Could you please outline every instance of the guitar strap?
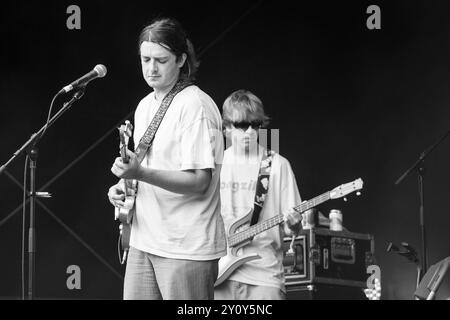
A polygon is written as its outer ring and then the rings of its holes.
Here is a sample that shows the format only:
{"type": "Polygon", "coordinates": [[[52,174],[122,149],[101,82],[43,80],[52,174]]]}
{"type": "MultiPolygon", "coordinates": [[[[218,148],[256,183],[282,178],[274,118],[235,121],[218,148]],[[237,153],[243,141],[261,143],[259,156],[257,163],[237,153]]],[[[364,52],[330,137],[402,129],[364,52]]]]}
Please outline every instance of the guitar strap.
{"type": "Polygon", "coordinates": [[[137,156],[137,158],[140,164],[143,160],[147,152],[151,146],[155,135],[163,118],[171,103],[174,97],[181,91],[187,87],[193,84],[193,82],[188,80],[181,80],[181,78],[164,98],[159,107],[149,126],[144,134],[140,140],[135,152],[137,156]]]}
{"type": "Polygon", "coordinates": [[[258,179],[257,183],[255,196],[254,203],[254,208],[252,218],[250,224],[253,225],[257,223],[268,191],[270,174],[273,158],[275,152],[271,150],[265,150],[261,161],[258,179]]]}
{"type": "MultiPolygon", "coordinates": [[[[156,113],[146,131],[140,140],[138,145],[135,149],[135,154],[136,152],[138,162],[141,163],[145,157],[147,152],[151,146],[154,139],[156,133],[174,97],[181,91],[187,87],[193,84],[193,82],[186,80],[182,80],[180,79],[163,99],[156,113]]],[[[122,264],[124,263],[126,258],[129,246],[129,239],[122,243],[123,234],[121,230],[119,238],[118,243],[121,243],[124,249],[124,254],[123,259],[120,259],[122,264]]],[[[130,183],[137,189],[137,180],[130,183]]],[[[128,184],[130,181],[125,180],[128,184]]],[[[130,223],[130,221],[126,223],[130,223]]],[[[119,250],[120,253],[120,247],[119,250]]]]}

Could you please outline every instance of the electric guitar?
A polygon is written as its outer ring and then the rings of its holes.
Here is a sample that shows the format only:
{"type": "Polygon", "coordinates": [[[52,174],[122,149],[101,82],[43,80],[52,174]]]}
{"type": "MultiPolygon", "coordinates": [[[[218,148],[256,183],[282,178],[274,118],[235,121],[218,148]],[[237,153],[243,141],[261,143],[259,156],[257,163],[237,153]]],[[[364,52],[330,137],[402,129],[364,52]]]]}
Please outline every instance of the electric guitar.
{"type": "MultiPolygon", "coordinates": [[[[248,213],[243,217],[234,222],[229,228],[227,245],[228,243],[227,255],[219,260],[219,271],[215,286],[219,285],[224,281],[240,266],[245,263],[257,259],[261,259],[257,253],[245,254],[238,256],[237,251],[244,246],[250,243],[254,236],[267,230],[284,222],[284,215],[280,214],[261,222],[251,226],[246,230],[236,233],[237,229],[250,222],[254,209],[250,209],[248,213]]],[[[342,185],[331,190],[308,201],[303,202],[298,206],[293,209],[301,213],[331,199],[337,199],[345,196],[355,191],[361,190],[363,186],[363,180],[360,178],[352,182],[342,185]]],[[[357,195],[361,194],[358,191],[357,195]]]]}
{"type": "MultiPolygon", "coordinates": [[[[119,228],[120,232],[119,241],[120,248],[118,248],[119,253],[119,258],[122,264],[124,264],[126,260],[129,248],[129,244],[131,231],[131,225],[134,213],[135,198],[137,186],[137,181],[124,179],[124,190],[125,198],[123,207],[115,207],[115,220],[119,220],[120,224],[119,228]],[[124,254],[120,254],[120,250],[122,250],[124,254]]],[[[119,126],[120,147],[120,153],[123,163],[129,163],[129,158],[126,152],[130,137],[131,139],[133,127],[131,123],[127,120],[124,125],[119,126]]]]}

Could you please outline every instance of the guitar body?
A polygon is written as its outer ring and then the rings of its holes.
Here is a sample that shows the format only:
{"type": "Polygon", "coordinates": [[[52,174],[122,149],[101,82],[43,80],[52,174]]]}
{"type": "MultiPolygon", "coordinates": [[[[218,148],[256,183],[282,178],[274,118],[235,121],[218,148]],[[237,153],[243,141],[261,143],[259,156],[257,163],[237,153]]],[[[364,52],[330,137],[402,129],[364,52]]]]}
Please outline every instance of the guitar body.
{"type": "Polygon", "coordinates": [[[134,181],[126,181],[125,183],[129,185],[126,188],[126,193],[124,202],[124,206],[120,208],[115,207],[115,219],[120,221],[122,223],[127,224],[131,224],[134,215],[135,207],[134,209],[135,201],[135,193],[137,185],[137,181],[133,180],[134,181]]]}
{"type": "MultiPolygon", "coordinates": [[[[227,279],[234,271],[245,263],[254,260],[262,258],[256,253],[251,254],[247,254],[239,256],[232,256],[228,251],[227,256],[223,257],[219,260],[219,270],[218,277],[214,285],[217,287],[227,279]]],[[[243,244],[245,245],[251,242],[249,241],[243,244]]]]}
{"type": "MultiPolygon", "coordinates": [[[[137,189],[137,180],[124,180],[124,191],[125,197],[123,207],[115,207],[115,219],[120,221],[119,229],[120,231],[120,248],[123,252],[120,260],[123,265],[125,262],[128,254],[131,231],[131,225],[135,210],[135,200],[137,189]]],[[[130,122],[126,121],[119,129],[120,145],[120,152],[123,163],[128,163],[129,160],[126,154],[126,150],[128,146],[128,142],[131,137],[132,126],[130,122]]]]}
{"type": "MultiPolygon", "coordinates": [[[[215,286],[218,286],[222,283],[239,267],[245,263],[254,260],[262,258],[258,254],[254,253],[250,254],[237,255],[237,251],[244,246],[250,243],[252,239],[249,239],[235,245],[228,245],[227,251],[227,255],[219,260],[219,266],[218,277],[215,283],[215,286]]],[[[248,223],[250,223],[253,212],[253,209],[250,209],[248,213],[241,218],[235,221],[229,228],[228,235],[228,239],[232,235],[237,234],[237,230],[241,227],[248,223]]]]}
{"type": "Polygon", "coordinates": [[[119,227],[120,233],[120,242],[121,248],[124,253],[122,259],[122,264],[125,262],[129,248],[130,237],[131,231],[131,225],[135,210],[134,206],[135,204],[135,196],[126,196],[125,201],[124,199],[125,205],[121,208],[115,208],[115,219],[121,222],[119,227]]]}
{"type": "Polygon", "coordinates": [[[124,264],[127,258],[128,252],[130,247],[129,245],[130,241],[131,229],[131,224],[122,223],[119,225],[120,235],[120,245],[123,252],[122,258],[121,260],[121,264],[124,264]]]}

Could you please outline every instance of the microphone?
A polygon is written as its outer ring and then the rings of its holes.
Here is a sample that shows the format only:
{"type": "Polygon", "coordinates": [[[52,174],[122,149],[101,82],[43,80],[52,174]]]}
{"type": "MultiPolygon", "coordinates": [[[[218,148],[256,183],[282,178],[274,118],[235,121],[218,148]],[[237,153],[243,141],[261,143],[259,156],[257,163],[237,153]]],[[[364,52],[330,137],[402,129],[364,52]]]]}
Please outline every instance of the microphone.
{"type": "Polygon", "coordinates": [[[57,93],[59,94],[66,93],[71,91],[71,90],[80,88],[81,87],[85,86],[92,80],[103,77],[106,75],[107,71],[106,67],[101,64],[99,64],[94,67],[94,69],[80,78],[74,81],[70,84],[66,86],[57,93]]]}

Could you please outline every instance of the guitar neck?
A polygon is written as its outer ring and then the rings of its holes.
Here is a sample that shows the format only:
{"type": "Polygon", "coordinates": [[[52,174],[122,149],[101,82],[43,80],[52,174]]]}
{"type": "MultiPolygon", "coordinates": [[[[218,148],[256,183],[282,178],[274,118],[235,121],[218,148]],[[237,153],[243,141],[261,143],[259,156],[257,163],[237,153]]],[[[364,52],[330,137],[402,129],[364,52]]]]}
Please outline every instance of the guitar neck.
{"type": "Polygon", "coordinates": [[[293,209],[299,212],[303,212],[312,208],[327,201],[331,199],[331,192],[329,191],[316,197],[308,201],[303,203],[293,209]]]}
{"type": "Polygon", "coordinates": [[[124,143],[120,148],[120,153],[122,160],[124,163],[128,163],[129,161],[129,157],[126,152],[127,147],[124,143]]]}
{"type": "MultiPolygon", "coordinates": [[[[284,220],[284,214],[280,214],[261,222],[256,224],[241,232],[235,234],[229,237],[229,246],[234,246],[240,243],[251,239],[258,234],[267,230],[277,225],[282,223],[284,220]]],[[[303,212],[316,206],[331,199],[330,195],[330,191],[327,192],[297,206],[293,209],[299,212],[303,212]]]]}
{"type": "MultiPolygon", "coordinates": [[[[126,153],[126,148],[127,150],[126,144],[122,144],[120,148],[120,153],[123,163],[127,163],[129,162],[129,158],[127,154],[126,153]]],[[[125,191],[125,196],[127,196],[130,194],[128,190],[132,183],[132,180],[127,179],[123,179],[124,181],[125,188],[124,193],[125,191]]]]}

